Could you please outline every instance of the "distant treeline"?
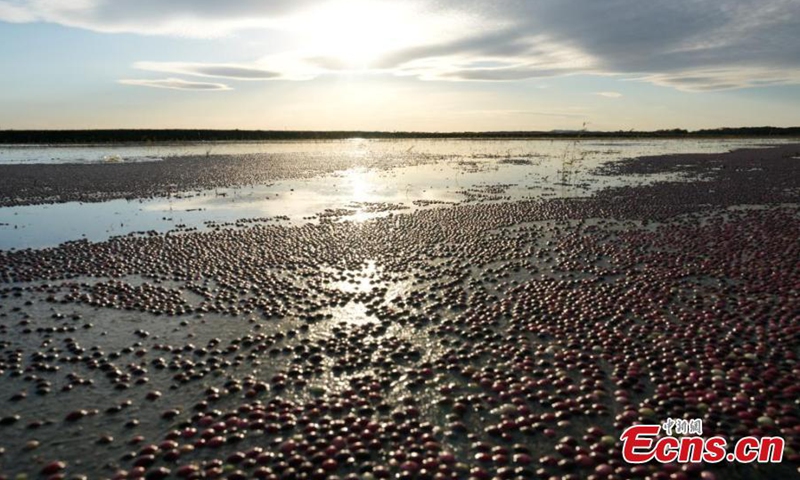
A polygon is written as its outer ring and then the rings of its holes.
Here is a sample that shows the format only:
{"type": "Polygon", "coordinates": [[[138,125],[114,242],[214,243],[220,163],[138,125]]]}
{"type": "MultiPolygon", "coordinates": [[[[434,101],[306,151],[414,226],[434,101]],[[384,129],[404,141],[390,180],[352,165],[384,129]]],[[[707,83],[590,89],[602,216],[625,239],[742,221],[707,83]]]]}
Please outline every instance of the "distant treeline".
{"type": "Polygon", "coordinates": [[[266,130],[200,130],[180,129],[158,130],[137,129],[125,130],[10,130],[0,131],[0,144],[71,144],[124,143],[223,141],[315,140],[337,140],[355,138],[378,139],[404,139],[408,138],[433,139],[481,138],[490,139],[541,138],[693,138],[716,137],[800,137],[800,127],[744,127],[740,128],[725,128],[690,131],[679,129],[648,131],[564,131],[502,131],[480,132],[391,132],[369,131],[288,131],[266,130]]]}

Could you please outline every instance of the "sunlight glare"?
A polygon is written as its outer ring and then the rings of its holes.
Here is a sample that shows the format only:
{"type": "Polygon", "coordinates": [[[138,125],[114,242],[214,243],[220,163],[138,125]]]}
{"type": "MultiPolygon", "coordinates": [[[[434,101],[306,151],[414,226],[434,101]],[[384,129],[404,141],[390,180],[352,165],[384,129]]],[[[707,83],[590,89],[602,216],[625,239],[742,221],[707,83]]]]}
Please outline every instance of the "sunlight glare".
{"type": "Polygon", "coordinates": [[[352,202],[368,202],[373,200],[373,194],[374,186],[370,179],[371,173],[365,169],[353,169],[347,172],[347,181],[351,190],[350,198],[352,202]]]}
{"type": "Polygon", "coordinates": [[[374,62],[388,52],[420,44],[430,40],[432,35],[430,23],[421,19],[425,17],[415,10],[412,2],[362,1],[333,1],[307,11],[294,17],[291,22],[292,29],[298,33],[306,51],[314,52],[328,66],[338,70],[363,70],[374,66],[374,62]]]}

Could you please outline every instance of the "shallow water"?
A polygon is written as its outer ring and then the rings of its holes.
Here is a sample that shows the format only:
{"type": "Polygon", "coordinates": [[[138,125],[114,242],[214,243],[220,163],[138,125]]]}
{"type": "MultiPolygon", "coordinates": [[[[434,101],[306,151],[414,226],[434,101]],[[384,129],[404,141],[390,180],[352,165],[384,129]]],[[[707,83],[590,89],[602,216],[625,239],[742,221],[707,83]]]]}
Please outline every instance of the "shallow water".
{"type": "Polygon", "coordinates": [[[374,217],[456,203],[587,196],[603,188],[679,179],[676,175],[615,177],[595,175],[597,166],[620,159],[647,155],[694,152],[724,152],[732,149],[776,142],[760,140],[583,140],[517,140],[509,141],[475,140],[352,140],[317,142],[229,143],[152,146],[0,147],[0,163],[22,162],[27,163],[94,162],[112,154],[125,161],[181,154],[197,154],[213,148],[213,154],[286,153],[301,154],[311,162],[324,162],[327,156],[366,157],[403,153],[412,165],[392,169],[354,168],[312,178],[276,181],[270,184],[233,188],[180,192],[168,198],[128,200],[123,199],[92,203],[77,202],[0,208],[0,249],[43,248],[74,240],[102,241],[115,236],[137,233],[209,228],[265,222],[288,222],[295,224],[307,222],[349,220],[363,221],[374,217]]]}
{"type": "Polygon", "coordinates": [[[577,142],[571,139],[554,140],[546,139],[496,140],[464,139],[377,139],[371,140],[351,139],[347,140],[313,141],[232,142],[206,142],[166,144],[108,145],[0,145],[0,164],[85,163],[153,161],[176,156],[255,154],[265,153],[299,153],[312,156],[357,155],[410,153],[434,155],[485,156],[537,156],[560,157],[579,144],[581,150],[608,156],[636,156],[666,153],[721,152],[731,149],[757,145],[787,143],[779,139],[656,139],[635,140],[627,139],[582,140],[577,142]]]}

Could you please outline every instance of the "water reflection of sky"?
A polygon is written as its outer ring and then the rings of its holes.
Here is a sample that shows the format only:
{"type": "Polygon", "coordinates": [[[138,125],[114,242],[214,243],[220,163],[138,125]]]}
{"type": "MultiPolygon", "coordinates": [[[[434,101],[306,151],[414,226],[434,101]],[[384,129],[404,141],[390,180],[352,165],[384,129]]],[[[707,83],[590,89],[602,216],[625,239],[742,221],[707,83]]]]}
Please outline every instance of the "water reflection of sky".
{"type": "Polygon", "coordinates": [[[269,153],[280,154],[289,153],[323,157],[341,155],[367,157],[371,155],[398,154],[474,156],[560,156],[577,143],[580,149],[598,153],[619,154],[624,156],[657,154],[669,151],[674,153],[713,152],[765,143],[786,143],[781,139],[618,139],[589,139],[577,141],[570,139],[529,139],[507,140],[473,139],[350,139],[346,140],[243,142],[217,142],[98,145],[0,145],[0,164],[23,163],[79,163],[156,161],[171,157],[193,155],[240,155],[269,153]]]}
{"type": "MultiPolygon", "coordinates": [[[[85,239],[99,241],[118,235],[149,231],[166,232],[180,227],[200,229],[233,223],[241,219],[270,222],[304,223],[311,221],[367,220],[394,212],[409,212],[421,208],[436,208],[440,203],[508,200],[588,195],[604,187],[662,180],[670,177],[600,177],[591,173],[594,168],[607,161],[646,154],[692,151],[725,151],[742,145],[742,140],[733,142],[721,141],[654,141],[574,142],[570,144],[540,141],[514,142],[451,142],[423,141],[420,150],[435,151],[444,157],[436,162],[390,169],[355,168],[309,179],[277,181],[272,184],[181,193],[170,198],[138,200],[117,200],[95,203],[71,203],[0,208],[0,249],[54,246],[64,241],[85,239]],[[538,146],[539,152],[529,150],[538,146]]],[[[311,146],[319,149],[319,144],[350,149],[350,155],[365,155],[365,151],[409,148],[406,141],[318,142],[311,146]]]]}

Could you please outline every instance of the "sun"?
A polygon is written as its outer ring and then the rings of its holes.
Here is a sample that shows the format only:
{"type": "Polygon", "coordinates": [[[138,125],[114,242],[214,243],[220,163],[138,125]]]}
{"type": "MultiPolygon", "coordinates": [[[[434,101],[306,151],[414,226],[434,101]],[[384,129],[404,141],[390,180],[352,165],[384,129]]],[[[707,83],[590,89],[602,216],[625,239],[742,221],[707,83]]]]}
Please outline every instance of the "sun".
{"type": "Polygon", "coordinates": [[[411,3],[372,1],[335,1],[327,3],[301,13],[291,19],[290,23],[300,40],[303,50],[311,52],[334,68],[356,70],[374,68],[381,57],[389,52],[423,43],[431,37],[426,22],[419,20],[411,3]]]}

